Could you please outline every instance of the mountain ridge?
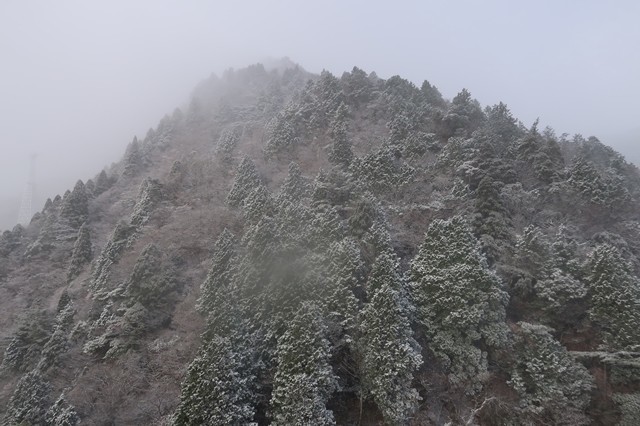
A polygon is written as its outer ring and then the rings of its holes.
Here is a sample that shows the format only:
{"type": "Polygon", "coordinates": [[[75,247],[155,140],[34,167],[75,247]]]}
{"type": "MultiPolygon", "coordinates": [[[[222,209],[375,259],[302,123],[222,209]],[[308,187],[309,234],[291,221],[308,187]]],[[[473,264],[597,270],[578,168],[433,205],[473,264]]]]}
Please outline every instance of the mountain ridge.
{"type": "Polygon", "coordinates": [[[298,67],[269,71],[259,64],[206,79],[194,91],[189,107],[164,117],[143,139],[134,138],[121,161],[45,205],[28,226],[3,233],[0,242],[2,385],[0,393],[6,423],[64,424],[72,418],[93,424],[269,424],[383,424],[508,424],[511,417],[524,424],[632,421],[638,396],[637,313],[640,227],[637,215],[640,175],[637,169],[595,138],[556,136],[552,129],[525,128],[502,103],[484,109],[465,89],[449,102],[427,81],[419,88],[398,76],[383,80],[356,68],[337,78],[326,71],[316,76],[298,67]]]}

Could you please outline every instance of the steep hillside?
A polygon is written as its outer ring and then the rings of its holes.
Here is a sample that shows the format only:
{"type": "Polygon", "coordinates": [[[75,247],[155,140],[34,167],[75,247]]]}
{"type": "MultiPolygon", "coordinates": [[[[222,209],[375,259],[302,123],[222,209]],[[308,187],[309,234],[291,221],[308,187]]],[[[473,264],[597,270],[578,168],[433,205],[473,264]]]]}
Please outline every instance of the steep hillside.
{"type": "Polygon", "coordinates": [[[326,71],[316,76],[290,64],[267,72],[261,64],[211,77],[195,88],[189,107],[165,117],[142,139],[133,138],[121,162],[48,202],[27,228],[18,226],[0,236],[0,416],[6,424],[68,425],[199,424],[349,425],[536,424],[638,424],[640,417],[640,172],[595,137],[556,135],[552,129],[525,128],[502,103],[483,109],[465,89],[449,102],[426,80],[419,88],[398,76],[385,80],[356,68],[337,78],[326,71]]]}

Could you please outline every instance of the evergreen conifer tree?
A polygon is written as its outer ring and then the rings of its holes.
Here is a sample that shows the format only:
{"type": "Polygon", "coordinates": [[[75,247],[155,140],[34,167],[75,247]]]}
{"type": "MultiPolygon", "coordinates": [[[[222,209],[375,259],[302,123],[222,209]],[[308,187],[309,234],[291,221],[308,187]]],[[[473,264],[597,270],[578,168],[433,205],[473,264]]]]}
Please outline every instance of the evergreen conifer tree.
{"type": "Polygon", "coordinates": [[[347,129],[348,109],[344,103],[341,103],[334,115],[333,121],[331,125],[331,137],[333,142],[328,156],[330,162],[340,166],[346,168],[350,165],[353,158],[353,154],[350,141],[347,134],[347,129]]]}
{"type": "Polygon", "coordinates": [[[87,221],[89,212],[88,205],[88,196],[83,182],[79,180],[74,187],[73,191],[63,200],[60,213],[60,218],[66,221],[71,227],[78,229],[83,223],[87,221]]]}
{"type": "Polygon", "coordinates": [[[587,278],[589,285],[589,293],[591,297],[590,317],[601,329],[605,344],[612,349],[639,348],[640,344],[640,283],[633,274],[629,265],[622,257],[617,249],[609,245],[600,245],[593,251],[588,261],[589,274],[587,278]]]}
{"type": "Polygon", "coordinates": [[[362,311],[361,334],[359,348],[362,358],[361,375],[365,394],[371,396],[383,414],[386,423],[392,425],[403,425],[407,423],[409,416],[416,408],[420,398],[416,389],[412,387],[413,375],[422,362],[419,345],[413,338],[407,310],[408,300],[403,300],[405,296],[404,283],[397,270],[397,260],[392,252],[384,252],[376,259],[369,277],[368,288],[371,298],[362,311]]]}
{"type": "Polygon", "coordinates": [[[88,264],[91,260],[92,256],[92,248],[91,239],[88,227],[85,222],[79,229],[73,249],[67,276],[67,280],[69,281],[75,278],[79,273],[84,265],[88,264]]]}
{"type": "Polygon", "coordinates": [[[229,338],[214,336],[201,350],[189,366],[186,377],[183,383],[179,406],[173,420],[176,426],[197,425],[210,425],[214,426],[250,424],[255,412],[254,394],[252,390],[254,377],[247,373],[250,369],[246,364],[245,355],[241,354],[242,348],[235,346],[229,338]]]}
{"type": "Polygon", "coordinates": [[[248,157],[244,157],[239,165],[237,169],[232,188],[227,197],[227,203],[233,207],[238,207],[242,205],[244,201],[253,190],[261,184],[259,177],[254,164],[248,157]]]}
{"type": "Polygon", "coordinates": [[[337,382],[330,363],[330,346],[326,337],[326,327],[323,323],[319,309],[311,303],[304,303],[290,322],[287,331],[278,338],[277,351],[277,367],[271,401],[274,425],[335,425],[333,413],[326,407],[326,403],[337,388],[337,382]]]}
{"type": "Polygon", "coordinates": [[[500,348],[507,344],[506,309],[508,297],[499,278],[489,269],[485,257],[481,254],[477,240],[470,231],[464,218],[457,216],[447,220],[436,220],[431,223],[419,252],[411,263],[410,277],[413,287],[412,291],[417,311],[417,316],[431,342],[430,347],[438,358],[449,371],[449,377],[452,383],[464,386],[469,393],[477,390],[487,372],[487,354],[479,347],[500,348]]]}

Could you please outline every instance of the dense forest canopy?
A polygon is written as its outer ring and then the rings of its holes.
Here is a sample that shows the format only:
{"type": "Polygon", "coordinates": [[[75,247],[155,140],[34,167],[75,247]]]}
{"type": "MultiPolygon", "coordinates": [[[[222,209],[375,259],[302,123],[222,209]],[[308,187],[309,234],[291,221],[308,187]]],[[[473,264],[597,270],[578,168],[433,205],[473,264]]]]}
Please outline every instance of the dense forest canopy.
{"type": "Polygon", "coordinates": [[[274,70],[259,64],[206,79],[194,90],[189,107],[166,116],[142,138],[134,137],[120,162],[48,202],[26,227],[18,226],[0,236],[0,411],[4,424],[64,425],[87,424],[432,425],[639,424],[640,412],[640,172],[595,137],[573,136],[522,124],[503,103],[482,107],[465,88],[449,101],[428,80],[418,86],[396,75],[386,80],[356,68],[337,77],[326,71],[316,76],[289,62],[274,70]]]}

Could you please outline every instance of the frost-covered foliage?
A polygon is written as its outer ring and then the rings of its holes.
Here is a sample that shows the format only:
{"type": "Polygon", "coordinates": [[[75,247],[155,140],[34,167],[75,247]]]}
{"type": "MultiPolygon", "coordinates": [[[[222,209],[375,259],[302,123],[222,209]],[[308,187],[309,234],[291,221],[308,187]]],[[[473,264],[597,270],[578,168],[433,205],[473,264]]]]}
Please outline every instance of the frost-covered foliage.
{"type": "Polygon", "coordinates": [[[244,157],[239,165],[237,169],[232,188],[227,196],[226,202],[233,207],[238,207],[242,205],[244,201],[255,188],[261,185],[260,179],[256,170],[254,163],[248,157],[244,157]]]}
{"type": "Polygon", "coordinates": [[[67,274],[67,280],[69,281],[75,278],[79,274],[83,267],[91,261],[93,253],[92,252],[92,248],[91,239],[88,227],[85,222],[80,228],[74,244],[68,271],[67,274]]]}
{"type": "Polygon", "coordinates": [[[3,424],[10,425],[40,425],[45,424],[45,416],[49,402],[49,394],[51,390],[51,386],[37,370],[34,370],[24,374],[17,384],[7,406],[3,424]]]}
{"type": "Polygon", "coordinates": [[[275,375],[271,400],[273,421],[274,425],[291,425],[296,424],[331,425],[335,424],[333,413],[326,407],[326,403],[337,388],[337,382],[330,363],[330,347],[326,335],[326,328],[323,323],[318,308],[311,304],[303,304],[290,322],[286,332],[278,339],[277,352],[277,370],[275,375]]]}
{"type": "Polygon", "coordinates": [[[127,177],[132,177],[137,175],[142,169],[145,163],[143,154],[139,143],[137,137],[134,137],[133,141],[128,145],[123,161],[123,165],[122,174],[127,177]]]}
{"type": "Polygon", "coordinates": [[[108,283],[110,272],[112,265],[118,262],[123,252],[131,243],[131,241],[135,234],[136,228],[121,220],[115,227],[109,239],[102,250],[100,255],[96,260],[93,267],[90,285],[90,289],[94,294],[98,294],[108,289],[108,283]]]}
{"type": "Polygon", "coordinates": [[[472,98],[470,92],[466,89],[462,89],[453,99],[449,107],[442,120],[446,128],[446,135],[449,136],[456,134],[470,134],[480,126],[486,118],[478,101],[472,98]]]}
{"type": "Polygon", "coordinates": [[[234,130],[230,129],[225,129],[221,134],[218,140],[215,151],[218,156],[219,161],[220,161],[224,164],[230,164],[233,159],[233,154],[238,142],[239,138],[237,134],[234,130]]]}
{"type": "Polygon", "coordinates": [[[68,404],[63,394],[61,394],[54,404],[48,409],[45,415],[45,419],[47,426],[75,426],[81,423],[78,415],[73,405],[68,404]]]}
{"type": "Polygon", "coordinates": [[[145,178],[141,184],[136,204],[135,204],[131,218],[131,224],[136,227],[144,225],[148,221],[153,210],[163,198],[163,185],[157,180],[149,178],[145,178]]]}
{"type": "Polygon", "coordinates": [[[237,243],[232,233],[225,228],[216,241],[213,248],[213,254],[212,263],[205,281],[202,283],[199,296],[196,307],[200,313],[206,316],[214,313],[224,305],[225,301],[219,299],[219,294],[225,290],[230,284],[233,274],[231,269],[232,259],[235,253],[235,244],[237,243]]]}
{"type": "Polygon", "coordinates": [[[618,393],[613,395],[612,399],[617,403],[621,414],[621,418],[617,426],[635,426],[640,424],[640,394],[637,393],[625,394],[618,393]]]}
{"type": "Polygon", "coordinates": [[[334,115],[331,127],[331,137],[333,142],[328,155],[329,161],[337,165],[347,168],[351,163],[353,159],[353,154],[350,141],[347,134],[347,129],[348,109],[344,103],[341,103],[334,115]]]}
{"type": "Polygon", "coordinates": [[[70,226],[77,229],[84,223],[87,221],[89,212],[88,207],[88,196],[83,182],[80,179],[75,185],[73,190],[68,196],[64,198],[60,211],[60,219],[66,222],[70,226]]]}
{"type": "Polygon", "coordinates": [[[418,253],[411,263],[410,275],[418,320],[425,328],[425,332],[430,340],[430,348],[448,371],[452,384],[464,387],[469,394],[477,391],[487,376],[487,354],[481,347],[497,348],[504,347],[507,342],[507,333],[505,308],[509,298],[501,281],[488,267],[484,256],[480,253],[478,243],[463,218],[457,216],[449,220],[435,220],[429,227],[425,239],[418,253]]]}
{"type": "Polygon", "coordinates": [[[272,158],[283,152],[290,151],[298,142],[293,125],[289,114],[280,113],[273,118],[267,125],[265,130],[266,136],[264,151],[266,158],[272,158]]]}
{"type": "Polygon", "coordinates": [[[516,335],[514,349],[514,364],[509,383],[517,392],[520,397],[520,407],[524,415],[531,416],[539,422],[554,424],[588,424],[587,419],[584,414],[584,410],[589,403],[594,380],[585,368],[576,362],[561,344],[549,333],[553,330],[543,326],[520,322],[516,335]]]}
{"type": "Polygon", "coordinates": [[[587,264],[588,272],[589,293],[591,300],[590,318],[600,327],[605,345],[613,349],[638,348],[640,344],[640,294],[640,283],[632,271],[629,264],[623,259],[619,251],[612,246],[604,244],[597,247],[591,254],[587,264]]]}
{"type": "Polygon", "coordinates": [[[239,347],[234,345],[230,339],[218,336],[214,336],[201,350],[189,366],[185,379],[182,385],[180,404],[172,422],[177,426],[188,425],[231,425],[250,424],[255,413],[255,395],[252,390],[255,377],[251,375],[246,356],[239,347]]]}
{"type": "Polygon", "coordinates": [[[271,215],[273,208],[273,200],[271,195],[267,188],[263,185],[259,185],[250,192],[244,200],[242,205],[244,218],[247,223],[254,223],[266,215],[271,215]]]}
{"type": "Polygon", "coordinates": [[[24,372],[31,368],[37,360],[42,349],[42,345],[47,341],[50,327],[44,312],[39,311],[37,312],[27,312],[20,322],[17,330],[13,333],[5,350],[1,366],[3,369],[7,369],[19,372],[24,372]]]}
{"type": "Polygon", "coordinates": [[[93,191],[93,197],[97,196],[101,194],[107,190],[112,186],[112,179],[110,179],[105,170],[102,170],[95,179],[95,183],[93,191]]]}
{"type": "Polygon", "coordinates": [[[310,195],[310,184],[307,179],[302,174],[299,165],[294,162],[289,164],[288,174],[281,186],[278,196],[278,200],[286,200],[292,203],[298,203],[310,195]]]}
{"type": "Polygon", "coordinates": [[[170,320],[175,302],[174,290],[176,289],[176,283],[172,267],[168,263],[163,252],[155,244],[149,244],[143,249],[138,258],[129,279],[119,287],[107,294],[102,295],[100,300],[107,300],[100,317],[93,322],[90,332],[91,339],[83,347],[84,352],[103,356],[105,358],[114,358],[131,349],[136,349],[139,345],[139,338],[145,333],[156,329],[170,320]]]}
{"type": "Polygon", "coordinates": [[[416,389],[412,387],[413,375],[422,363],[419,344],[412,337],[412,331],[408,317],[405,283],[397,271],[398,261],[393,253],[388,252],[380,254],[374,264],[368,280],[368,290],[371,296],[361,313],[361,337],[358,347],[362,354],[361,381],[365,395],[371,396],[383,414],[386,423],[392,425],[401,425],[406,424],[411,413],[415,411],[420,398],[416,389]]]}
{"type": "Polygon", "coordinates": [[[400,153],[397,148],[384,143],[381,147],[362,158],[354,159],[351,168],[353,174],[359,180],[369,189],[374,192],[378,193],[398,188],[412,181],[415,171],[400,158],[400,153]]]}
{"type": "Polygon", "coordinates": [[[628,191],[624,185],[624,178],[614,169],[609,169],[601,173],[592,162],[582,157],[577,157],[568,171],[568,178],[567,182],[572,189],[578,193],[586,200],[592,203],[604,206],[614,205],[618,206],[628,201],[630,196],[628,191]]]}
{"type": "Polygon", "coordinates": [[[580,278],[580,267],[576,252],[576,243],[567,235],[564,226],[560,228],[554,240],[550,245],[546,236],[542,234],[539,228],[532,225],[524,229],[523,234],[516,239],[516,264],[536,279],[534,288],[538,297],[544,302],[542,307],[546,310],[557,310],[565,306],[569,301],[584,298],[587,292],[586,287],[580,278]]]}
{"type": "Polygon", "coordinates": [[[154,244],[149,244],[144,247],[135,264],[132,273],[125,286],[124,294],[130,303],[140,303],[148,309],[152,309],[160,307],[164,305],[168,302],[168,294],[175,289],[175,280],[173,276],[173,271],[165,264],[164,253],[154,244]]]}
{"type": "Polygon", "coordinates": [[[56,317],[53,332],[43,347],[40,360],[38,364],[38,369],[43,372],[58,364],[60,360],[59,357],[67,351],[69,347],[69,334],[75,313],[75,309],[73,304],[70,299],[59,311],[56,317]]]}

